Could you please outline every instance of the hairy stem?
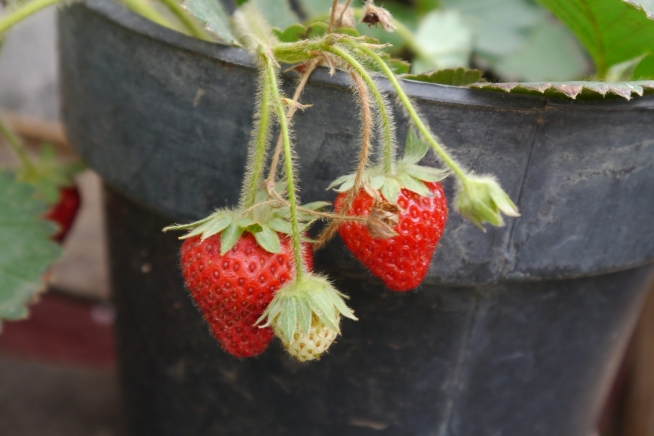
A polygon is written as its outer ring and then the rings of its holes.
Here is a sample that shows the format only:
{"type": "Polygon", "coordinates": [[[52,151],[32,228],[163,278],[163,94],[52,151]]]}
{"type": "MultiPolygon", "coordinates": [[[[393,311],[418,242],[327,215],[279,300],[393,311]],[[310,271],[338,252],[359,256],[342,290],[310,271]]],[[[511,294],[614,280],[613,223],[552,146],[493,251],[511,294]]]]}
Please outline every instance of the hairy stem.
{"type": "MultiPolygon", "coordinates": [[[[381,122],[380,122],[382,141],[383,171],[387,175],[391,175],[395,172],[396,147],[394,133],[394,124],[390,114],[384,97],[379,90],[376,84],[368,72],[347,50],[335,45],[330,45],[326,49],[341,58],[351,66],[361,77],[366,84],[375,101],[376,106],[381,122]]],[[[344,39],[345,43],[350,40],[344,39]]]]}
{"type": "MultiPolygon", "coordinates": [[[[299,99],[306,85],[310,76],[320,63],[319,59],[314,59],[307,64],[305,72],[303,73],[294,93],[293,97],[293,101],[298,102],[299,99]]],[[[283,137],[280,131],[271,163],[270,165],[269,174],[266,180],[266,183],[274,183],[275,180],[280,157],[283,150],[283,137]]],[[[297,110],[297,108],[293,106],[288,108],[286,117],[289,123],[297,110]]]]}
{"type": "Polygon", "coordinates": [[[36,174],[36,169],[31,161],[28,156],[21,141],[11,130],[4,122],[0,117],[0,134],[5,140],[11,149],[20,160],[25,169],[31,174],[36,174]]]}
{"type": "Polygon", "coordinates": [[[0,19],[0,35],[2,34],[15,24],[35,13],[50,6],[63,1],[64,0],[35,0],[29,2],[10,13],[6,16],[0,19]]]}
{"type": "Polygon", "coordinates": [[[173,14],[192,36],[199,39],[210,40],[206,34],[196,21],[193,20],[177,0],[158,0],[173,14]]]}
{"type": "Polygon", "coordinates": [[[263,57],[263,64],[260,68],[259,75],[260,80],[258,94],[257,113],[255,116],[255,124],[250,145],[250,155],[246,177],[244,182],[241,200],[241,207],[248,209],[252,207],[256,200],[257,193],[261,187],[263,173],[265,162],[266,150],[268,145],[270,130],[272,92],[270,82],[267,77],[268,69],[273,68],[270,63],[267,57],[263,57]]]}
{"type": "Polygon", "coordinates": [[[331,9],[330,14],[329,25],[327,34],[328,33],[332,33],[333,27],[335,22],[335,18],[337,7],[339,0],[333,0],[331,9]]]}
{"type": "MultiPolygon", "coordinates": [[[[416,38],[413,32],[405,25],[400,21],[392,17],[392,23],[396,28],[395,33],[405,42],[407,47],[417,56],[426,60],[430,60],[431,55],[425,51],[416,38]]],[[[312,17],[310,19],[306,20],[304,24],[308,26],[312,23],[319,21],[325,22],[329,17],[325,14],[312,17]]],[[[360,20],[364,15],[364,8],[353,8],[354,15],[355,19],[360,20]]]]}
{"type": "Polygon", "coordinates": [[[372,116],[369,98],[369,91],[361,77],[358,73],[352,71],[351,76],[355,84],[361,107],[361,111],[360,115],[362,124],[362,143],[360,151],[359,160],[354,182],[353,187],[348,196],[348,199],[345,204],[344,209],[346,212],[351,206],[351,204],[356,194],[361,187],[363,176],[369,160],[371,135],[372,129],[372,116]]]}
{"type": "Polygon", "coordinates": [[[293,250],[295,264],[296,280],[300,280],[304,272],[304,266],[302,260],[301,238],[299,227],[297,212],[297,203],[295,187],[294,173],[289,126],[283,104],[277,81],[277,73],[272,60],[267,60],[266,65],[266,73],[270,87],[272,100],[280,127],[281,134],[283,139],[283,145],[285,161],[285,168],[287,184],[287,190],[291,219],[293,250]]]}
{"type": "Polygon", "coordinates": [[[399,98],[413,122],[421,133],[425,140],[427,140],[436,154],[457,176],[464,185],[468,180],[468,175],[459,165],[444,149],[436,140],[428,127],[421,118],[393,72],[379,55],[372,50],[364,46],[357,47],[376,62],[382,70],[395,89],[399,98]]]}

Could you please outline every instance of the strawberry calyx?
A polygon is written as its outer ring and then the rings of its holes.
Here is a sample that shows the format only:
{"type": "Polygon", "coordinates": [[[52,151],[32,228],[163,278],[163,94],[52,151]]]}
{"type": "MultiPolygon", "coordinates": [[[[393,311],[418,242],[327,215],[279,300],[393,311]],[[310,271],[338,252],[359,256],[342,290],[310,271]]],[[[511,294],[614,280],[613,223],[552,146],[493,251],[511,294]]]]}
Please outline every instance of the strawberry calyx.
{"type": "Polygon", "coordinates": [[[313,324],[320,323],[332,329],[340,335],[340,317],[342,316],[353,320],[357,320],[353,312],[347,305],[344,300],[347,296],[336,290],[330,281],[325,277],[310,273],[287,284],[278,291],[262,315],[255,324],[263,328],[271,326],[285,345],[292,346],[302,334],[309,334],[313,324]]]}
{"type": "MultiPolygon", "coordinates": [[[[391,174],[386,174],[382,165],[375,165],[365,170],[363,177],[363,188],[372,193],[380,192],[388,203],[396,204],[400,192],[403,188],[425,197],[431,197],[432,193],[424,183],[438,182],[449,176],[449,171],[442,169],[417,165],[419,161],[423,159],[429,149],[429,145],[418,137],[415,129],[411,128],[407,136],[404,156],[395,165],[395,171],[391,174]]],[[[338,193],[346,192],[352,189],[356,178],[356,174],[350,174],[340,177],[332,182],[327,189],[333,189],[338,193]]]]}
{"type": "MultiPolygon", "coordinates": [[[[164,228],[163,231],[178,230],[189,231],[178,239],[185,239],[200,235],[201,241],[220,233],[220,254],[223,255],[230,250],[244,233],[251,233],[258,244],[269,253],[281,253],[281,247],[279,235],[282,234],[292,236],[292,226],[290,220],[290,211],[288,206],[266,201],[266,195],[262,191],[257,196],[257,201],[254,206],[247,209],[218,209],[213,213],[203,219],[187,224],[177,224],[164,228]]],[[[301,234],[304,234],[309,226],[316,218],[307,211],[317,211],[330,204],[326,202],[314,202],[302,206],[307,212],[298,213],[301,234]]],[[[308,242],[309,238],[302,238],[302,242],[308,242]]]]}
{"type": "Polygon", "coordinates": [[[62,189],[73,187],[74,185],[73,177],[82,171],[86,168],[84,164],[78,161],[70,163],[63,163],[57,160],[56,152],[53,146],[49,144],[45,144],[40,148],[38,157],[30,160],[30,166],[23,166],[16,171],[16,177],[18,181],[32,185],[35,189],[37,198],[50,205],[57,204],[60,198],[62,189]]]}
{"type": "Polygon", "coordinates": [[[510,217],[519,217],[518,208],[500,186],[493,176],[485,175],[480,176],[474,175],[468,175],[468,178],[459,182],[460,185],[456,196],[454,202],[455,207],[459,212],[463,216],[473,223],[483,231],[485,230],[482,224],[487,222],[492,225],[500,227],[505,225],[502,213],[510,217]]]}

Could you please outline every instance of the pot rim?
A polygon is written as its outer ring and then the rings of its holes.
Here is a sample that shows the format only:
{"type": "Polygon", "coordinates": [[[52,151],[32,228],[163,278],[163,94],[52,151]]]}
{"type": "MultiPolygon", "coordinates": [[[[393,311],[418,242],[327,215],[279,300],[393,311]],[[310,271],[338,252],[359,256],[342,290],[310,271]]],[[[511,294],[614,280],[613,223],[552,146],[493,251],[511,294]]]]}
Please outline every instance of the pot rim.
{"type": "MultiPolygon", "coordinates": [[[[530,110],[537,110],[547,106],[567,106],[580,109],[594,109],[627,110],[640,108],[645,109],[654,109],[654,95],[633,98],[628,101],[618,97],[599,100],[577,100],[534,95],[518,94],[429,83],[405,79],[401,79],[407,94],[414,99],[426,101],[435,101],[457,105],[530,110]]],[[[88,0],[82,5],[97,15],[143,36],[176,48],[193,52],[229,64],[252,70],[257,68],[246,50],[219,42],[210,42],[201,40],[162,26],[141,16],[112,0],[88,0]]],[[[331,77],[326,67],[319,67],[310,78],[309,84],[347,88],[351,86],[347,75],[339,70],[331,77]]],[[[393,88],[386,78],[376,77],[381,89],[395,94],[393,88]]]]}

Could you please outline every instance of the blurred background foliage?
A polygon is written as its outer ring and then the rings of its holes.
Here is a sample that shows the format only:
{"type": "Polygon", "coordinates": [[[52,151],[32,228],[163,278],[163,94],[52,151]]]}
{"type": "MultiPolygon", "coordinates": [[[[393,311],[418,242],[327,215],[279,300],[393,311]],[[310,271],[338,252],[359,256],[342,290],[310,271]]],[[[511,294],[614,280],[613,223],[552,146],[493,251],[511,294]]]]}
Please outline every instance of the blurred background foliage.
{"type": "MultiPolygon", "coordinates": [[[[391,34],[359,24],[359,31],[393,45],[393,55],[412,61],[412,72],[418,73],[440,68],[471,67],[483,69],[491,79],[534,82],[591,79],[593,72],[592,61],[568,28],[561,23],[546,9],[534,0],[386,0],[376,2],[390,11],[410,32],[410,38],[405,37],[400,30],[391,34]]],[[[305,22],[324,17],[331,4],[331,0],[291,0],[291,4],[298,15],[294,19],[305,22]]],[[[654,10],[654,0],[640,0],[639,3],[650,11],[654,10]]],[[[363,7],[363,0],[353,0],[354,7],[363,7]]],[[[266,0],[266,3],[285,3],[285,0],[266,0]]],[[[281,7],[273,9],[280,11],[281,7]]]]}

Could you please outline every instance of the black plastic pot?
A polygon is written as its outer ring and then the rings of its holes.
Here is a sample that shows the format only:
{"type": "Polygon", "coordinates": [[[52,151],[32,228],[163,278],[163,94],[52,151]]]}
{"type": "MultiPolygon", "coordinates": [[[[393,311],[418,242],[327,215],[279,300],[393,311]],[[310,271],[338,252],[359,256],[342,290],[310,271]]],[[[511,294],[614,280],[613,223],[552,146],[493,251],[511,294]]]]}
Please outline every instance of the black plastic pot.
{"type": "MultiPolygon", "coordinates": [[[[452,213],[424,284],[415,293],[393,294],[363,270],[337,240],[317,256],[317,268],[328,272],[349,296],[360,321],[343,323],[343,337],[319,363],[304,365],[294,362],[276,344],[258,358],[238,361],[220,350],[191,302],[178,271],[178,236],[160,233],[163,225],[202,217],[216,207],[236,203],[251,125],[255,72],[245,51],[190,39],[150,23],[107,0],[95,0],[65,9],[59,17],[64,121],[75,149],[107,182],[107,208],[121,376],[131,435],[332,435],[585,436],[591,432],[650,279],[654,254],[654,111],[654,98],[581,102],[503,94],[408,82],[405,86],[436,133],[462,162],[479,172],[495,173],[523,213],[521,218],[484,233],[452,213]]],[[[345,76],[316,72],[301,101],[315,105],[295,119],[304,201],[334,198],[325,188],[335,177],[350,171],[356,154],[357,114],[345,76]]],[[[405,119],[400,123],[400,138],[407,131],[405,119]]]]}

